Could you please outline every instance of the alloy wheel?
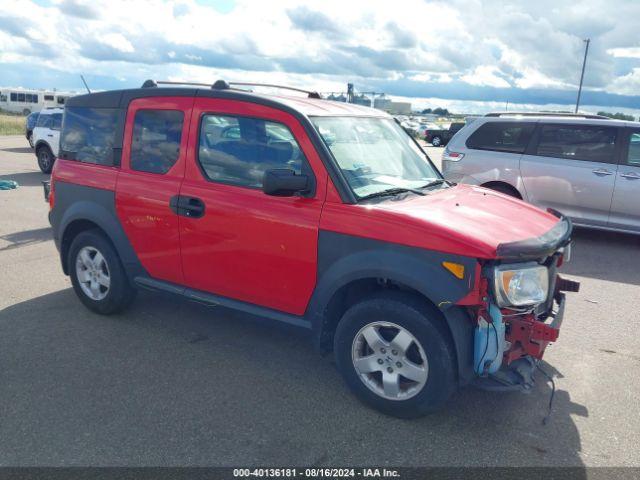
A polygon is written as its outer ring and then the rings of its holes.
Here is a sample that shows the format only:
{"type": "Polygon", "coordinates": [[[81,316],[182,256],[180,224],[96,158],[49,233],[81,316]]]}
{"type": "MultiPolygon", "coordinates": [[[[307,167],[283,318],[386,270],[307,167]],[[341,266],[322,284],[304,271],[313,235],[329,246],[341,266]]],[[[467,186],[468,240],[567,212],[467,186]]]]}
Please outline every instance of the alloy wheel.
{"type": "Polygon", "coordinates": [[[79,250],[76,259],[76,274],[78,282],[83,292],[88,297],[95,301],[100,301],[106,297],[110,288],[110,274],[108,265],[104,257],[99,250],[91,246],[86,246],[79,250]]]}
{"type": "Polygon", "coordinates": [[[43,171],[48,171],[52,160],[51,156],[46,148],[42,148],[38,154],[38,157],[39,165],[43,171]]]}
{"type": "Polygon", "coordinates": [[[429,372],[427,357],[422,346],[415,336],[402,326],[389,322],[372,322],[363,327],[354,338],[352,346],[352,357],[353,365],[362,382],[372,391],[383,398],[391,400],[406,400],[418,394],[426,384],[429,372]]]}

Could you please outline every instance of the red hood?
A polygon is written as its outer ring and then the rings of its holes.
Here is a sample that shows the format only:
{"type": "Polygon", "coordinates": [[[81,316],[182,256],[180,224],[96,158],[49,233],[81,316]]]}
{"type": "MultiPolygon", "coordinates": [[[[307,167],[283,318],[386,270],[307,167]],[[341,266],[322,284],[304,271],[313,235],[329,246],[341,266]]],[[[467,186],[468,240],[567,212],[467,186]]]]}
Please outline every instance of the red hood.
{"type": "Polygon", "coordinates": [[[488,189],[467,185],[459,185],[422,196],[410,195],[402,200],[386,200],[379,203],[351,205],[348,213],[336,205],[324,209],[322,227],[329,230],[462,255],[480,258],[497,258],[499,245],[537,238],[550,231],[560,221],[557,217],[522,201],[488,189]]]}

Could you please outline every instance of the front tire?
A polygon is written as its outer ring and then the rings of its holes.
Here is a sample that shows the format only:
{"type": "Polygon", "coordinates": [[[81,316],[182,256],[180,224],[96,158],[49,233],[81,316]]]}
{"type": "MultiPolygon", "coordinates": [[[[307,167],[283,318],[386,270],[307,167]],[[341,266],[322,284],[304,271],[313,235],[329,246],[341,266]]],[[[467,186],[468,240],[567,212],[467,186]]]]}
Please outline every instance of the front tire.
{"type": "Polygon", "coordinates": [[[49,174],[51,173],[55,160],[54,156],[50,149],[46,146],[42,146],[37,149],[36,153],[38,165],[42,173],[49,174]]]}
{"type": "Polygon", "coordinates": [[[440,409],[454,391],[456,383],[454,355],[440,313],[433,307],[422,302],[414,296],[398,292],[390,292],[366,299],[348,309],[337,327],[334,343],[334,351],[338,367],[346,382],[360,400],[383,413],[402,418],[412,418],[422,416],[440,409]]]}
{"type": "Polygon", "coordinates": [[[29,144],[32,149],[34,148],[33,135],[31,134],[27,137],[28,139],[29,144]]]}
{"type": "Polygon", "coordinates": [[[67,264],[74,290],[84,305],[91,310],[100,314],[107,315],[119,312],[126,308],[134,299],[136,291],[130,284],[118,255],[108,239],[99,230],[88,230],[77,235],[70,246],[67,264]]]}

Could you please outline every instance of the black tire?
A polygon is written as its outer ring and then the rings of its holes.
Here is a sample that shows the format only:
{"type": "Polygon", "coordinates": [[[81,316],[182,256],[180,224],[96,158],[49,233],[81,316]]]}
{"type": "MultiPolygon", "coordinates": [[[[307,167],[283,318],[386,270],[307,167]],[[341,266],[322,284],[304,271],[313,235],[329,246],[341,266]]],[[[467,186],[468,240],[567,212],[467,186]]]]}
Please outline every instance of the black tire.
{"type": "Polygon", "coordinates": [[[33,135],[31,134],[29,134],[27,138],[30,146],[33,150],[34,146],[33,139],[33,135]]]}
{"type": "Polygon", "coordinates": [[[340,321],[335,334],[334,345],[334,352],[338,368],[349,386],[359,399],[368,405],[386,414],[401,418],[414,418],[436,411],[442,407],[456,388],[455,359],[444,321],[440,313],[432,306],[411,295],[399,292],[388,292],[365,299],[349,308],[340,321]],[[352,351],[354,340],[362,328],[376,321],[390,321],[409,331],[421,344],[428,361],[428,376],[422,390],[410,398],[399,400],[391,400],[377,394],[366,385],[355,368],[352,358],[352,351]]]}
{"type": "Polygon", "coordinates": [[[84,305],[89,309],[99,314],[108,315],[122,311],[135,299],[136,289],[130,284],[118,255],[111,243],[100,230],[88,230],[80,233],[75,237],[69,249],[67,264],[73,287],[76,293],[84,305]],[[78,278],[76,264],[79,253],[85,247],[94,248],[101,253],[108,267],[110,282],[109,288],[104,298],[99,300],[92,299],[83,291],[78,278]]]}
{"type": "Polygon", "coordinates": [[[517,190],[509,185],[501,183],[494,183],[492,184],[488,184],[484,185],[484,187],[504,194],[515,198],[522,199],[522,198],[517,190]]]}
{"type": "Polygon", "coordinates": [[[49,147],[44,145],[37,148],[36,153],[38,165],[42,173],[49,174],[51,173],[55,160],[55,158],[49,147]]]}
{"type": "Polygon", "coordinates": [[[437,147],[441,146],[443,145],[442,138],[439,136],[434,136],[431,141],[432,146],[437,147]]]}

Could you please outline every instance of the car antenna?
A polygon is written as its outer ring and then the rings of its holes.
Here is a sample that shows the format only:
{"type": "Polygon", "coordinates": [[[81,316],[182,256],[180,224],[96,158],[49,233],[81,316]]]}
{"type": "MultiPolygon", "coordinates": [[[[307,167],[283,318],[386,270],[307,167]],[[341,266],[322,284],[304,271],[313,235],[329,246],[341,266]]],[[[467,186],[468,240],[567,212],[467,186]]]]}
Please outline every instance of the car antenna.
{"type": "Polygon", "coordinates": [[[87,83],[84,78],[82,74],[80,76],[88,93],[91,94],[91,91],[88,86],[87,83]]]}

